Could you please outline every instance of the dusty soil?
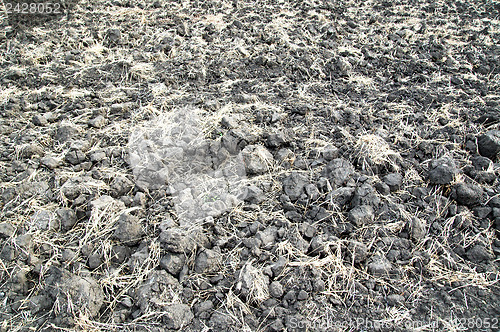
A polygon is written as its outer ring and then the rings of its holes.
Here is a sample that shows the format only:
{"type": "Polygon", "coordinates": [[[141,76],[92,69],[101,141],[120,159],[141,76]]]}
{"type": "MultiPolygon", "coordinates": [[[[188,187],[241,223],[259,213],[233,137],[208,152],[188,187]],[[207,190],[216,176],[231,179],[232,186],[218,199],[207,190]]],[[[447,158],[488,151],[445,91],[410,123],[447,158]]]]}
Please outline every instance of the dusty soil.
{"type": "Polygon", "coordinates": [[[0,51],[0,331],[170,331],[499,331],[500,174],[500,7],[497,1],[147,1],[96,1],[62,2],[63,13],[55,15],[10,14],[1,16],[0,51]]]}

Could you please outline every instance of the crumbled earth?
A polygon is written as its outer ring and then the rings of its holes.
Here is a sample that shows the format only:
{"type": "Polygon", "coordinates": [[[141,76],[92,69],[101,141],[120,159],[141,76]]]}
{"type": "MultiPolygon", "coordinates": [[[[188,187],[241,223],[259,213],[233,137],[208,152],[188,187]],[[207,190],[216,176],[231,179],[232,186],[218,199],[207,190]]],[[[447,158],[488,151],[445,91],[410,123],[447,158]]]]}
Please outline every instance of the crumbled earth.
{"type": "Polygon", "coordinates": [[[61,2],[63,14],[7,14],[0,19],[0,331],[173,331],[438,331],[497,331],[500,325],[499,257],[500,253],[500,7],[497,1],[361,1],[357,0],[267,1],[82,0],[61,2]],[[242,160],[246,175],[234,196],[206,195],[190,185],[204,185],[201,175],[183,183],[169,183],[173,175],[162,171],[169,161],[162,153],[180,154],[189,176],[208,167],[215,176],[231,179],[230,169],[220,167],[229,160],[242,160]],[[153,124],[160,140],[148,146],[147,139],[131,142],[137,129],[153,124]],[[196,124],[186,122],[191,110],[199,115],[196,124]],[[170,123],[157,120],[166,114],[177,120],[170,123]],[[195,149],[188,137],[202,137],[195,149]],[[146,155],[133,155],[139,147],[146,155]]]}

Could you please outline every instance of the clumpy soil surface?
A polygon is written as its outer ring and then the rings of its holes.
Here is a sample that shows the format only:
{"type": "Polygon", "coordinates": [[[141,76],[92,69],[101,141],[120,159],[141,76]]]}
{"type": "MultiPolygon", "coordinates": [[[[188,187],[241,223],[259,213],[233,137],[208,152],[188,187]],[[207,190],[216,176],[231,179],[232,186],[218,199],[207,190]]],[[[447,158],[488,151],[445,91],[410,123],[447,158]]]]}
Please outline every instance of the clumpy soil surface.
{"type": "Polygon", "coordinates": [[[499,3],[495,1],[355,1],[248,1],[84,0],[63,2],[61,15],[2,15],[0,31],[0,331],[497,331],[500,327],[499,257],[500,253],[500,49],[499,3]]]}

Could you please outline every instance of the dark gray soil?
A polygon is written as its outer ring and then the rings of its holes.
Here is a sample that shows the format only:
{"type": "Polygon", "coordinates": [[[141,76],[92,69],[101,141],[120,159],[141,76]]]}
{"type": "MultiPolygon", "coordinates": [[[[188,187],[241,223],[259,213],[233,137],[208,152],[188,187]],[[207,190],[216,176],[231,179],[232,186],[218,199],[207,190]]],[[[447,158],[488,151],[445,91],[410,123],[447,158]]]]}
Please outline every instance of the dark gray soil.
{"type": "Polygon", "coordinates": [[[60,1],[62,13],[52,15],[9,13],[0,19],[0,331],[236,331],[500,331],[499,257],[500,253],[500,4],[495,1],[323,1],[202,1],[60,1]]]}

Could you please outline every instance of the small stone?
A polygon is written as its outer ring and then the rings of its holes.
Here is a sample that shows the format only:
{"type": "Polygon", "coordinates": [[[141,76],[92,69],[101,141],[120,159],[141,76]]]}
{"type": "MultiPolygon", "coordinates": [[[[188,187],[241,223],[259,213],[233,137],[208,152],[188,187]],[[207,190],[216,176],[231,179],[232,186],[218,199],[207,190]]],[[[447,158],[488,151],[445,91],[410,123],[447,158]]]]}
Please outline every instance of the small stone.
{"type": "Polygon", "coordinates": [[[112,247],[111,254],[111,260],[112,262],[121,264],[122,263],[129,258],[131,254],[131,250],[129,247],[120,245],[115,245],[112,247]]]}
{"type": "Polygon", "coordinates": [[[97,151],[99,152],[92,153],[90,156],[90,160],[93,162],[99,162],[107,158],[106,153],[103,151],[97,151]]]}
{"type": "Polygon", "coordinates": [[[119,29],[115,28],[109,28],[106,32],[105,37],[109,44],[111,45],[115,45],[120,43],[121,39],[121,33],[119,29]]]}
{"type": "Polygon", "coordinates": [[[411,221],[410,232],[411,230],[411,236],[414,240],[418,242],[425,238],[426,232],[427,232],[426,227],[425,221],[419,218],[415,217],[413,217],[411,221]]]}
{"type": "Polygon", "coordinates": [[[159,226],[159,228],[162,232],[168,230],[168,229],[176,226],[177,225],[175,221],[168,215],[163,217],[161,222],[159,226]]]}
{"type": "Polygon", "coordinates": [[[269,280],[268,276],[264,274],[262,270],[252,266],[250,261],[243,266],[239,272],[236,287],[237,291],[244,295],[248,295],[252,292],[267,293],[266,290],[268,290],[269,284],[269,280]]]}
{"type": "Polygon", "coordinates": [[[14,226],[13,226],[9,223],[5,222],[1,222],[3,223],[0,223],[0,238],[8,238],[14,235],[16,230],[14,226]]]}
{"type": "Polygon", "coordinates": [[[363,205],[369,205],[373,207],[380,205],[380,199],[377,195],[375,188],[368,183],[364,183],[355,189],[354,194],[351,201],[351,206],[355,207],[363,205]]]}
{"type": "Polygon", "coordinates": [[[27,164],[23,162],[18,160],[14,160],[11,165],[12,169],[17,172],[23,172],[27,170],[27,164]]]}
{"type": "Polygon", "coordinates": [[[133,188],[134,187],[134,183],[126,177],[124,176],[117,176],[113,181],[111,184],[111,188],[115,196],[121,196],[125,195],[130,192],[133,188]]]}
{"type": "Polygon", "coordinates": [[[309,242],[304,239],[300,234],[299,232],[295,231],[294,231],[289,234],[288,241],[296,250],[302,252],[303,254],[307,253],[309,246],[309,242]]]}
{"type": "Polygon", "coordinates": [[[289,197],[291,201],[295,201],[300,198],[304,191],[305,187],[308,183],[306,176],[301,173],[297,172],[293,172],[288,176],[283,179],[282,184],[283,189],[285,194],[289,197]]]}
{"type": "Polygon", "coordinates": [[[73,172],[78,172],[82,170],[87,171],[89,171],[92,167],[93,166],[92,162],[88,161],[86,161],[74,166],[73,170],[75,171],[73,172]]]}
{"type": "Polygon", "coordinates": [[[242,192],[239,196],[238,198],[243,200],[251,204],[258,204],[262,202],[265,198],[264,192],[261,189],[254,185],[250,185],[242,188],[242,192]]]}
{"type": "Polygon", "coordinates": [[[48,123],[47,119],[42,115],[36,115],[32,117],[32,122],[37,126],[46,126],[48,123]]]}
{"type": "Polygon", "coordinates": [[[228,129],[234,129],[238,127],[238,123],[236,119],[234,117],[228,116],[224,116],[221,121],[222,126],[226,127],[228,129]]]}
{"type": "Polygon", "coordinates": [[[341,186],[347,182],[354,173],[354,168],[350,162],[342,158],[338,158],[331,161],[324,169],[322,175],[329,179],[331,184],[335,186],[341,186]]]}
{"type": "Polygon", "coordinates": [[[358,24],[355,22],[351,20],[347,21],[346,23],[350,28],[354,29],[358,27],[358,24]]]}
{"type": "Polygon", "coordinates": [[[120,113],[124,113],[128,111],[133,107],[134,103],[132,102],[128,102],[124,103],[120,103],[112,104],[110,107],[110,112],[113,114],[120,113]]]}
{"type": "Polygon", "coordinates": [[[293,164],[295,168],[302,170],[307,170],[309,163],[309,161],[302,158],[303,157],[298,157],[294,160],[293,164]]]}
{"type": "Polygon", "coordinates": [[[484,193],[483,189],[479,186],[475,184],[462,182],[455,185],[454,190],[455,188],[455,198],[458,203],[467,206],[471,206],[479,204],[482,201],[484,193]]]}
{"type": "Polygon", "coordinates": [[[500,130],[491,130],[478,137],[478,149],[480,154],[493,160],[495,159],[497,155],[500,151],[500,130]]]}
{"type": "Polygon", "coordinates": [[[313,238],[317,231],[316,227],[311,225],[307,225],[304,231],[303,230],[303,235],[307,238],[313,238]]]}
{"type": "Polygon", "coordinates": [[[342,57],[338,57],[336,63],[337,61],[337,66],[341,75],[344,76],[348,75],[348,73],[352,70],[352,66],[350,62],[346,59],[342,57]]]}
{"type": "Polygon", "coordinates": [[[385,175],[383,179],[384,183],[388,185],[390,189],[391,192],[396,191],[400,189],[402,184],[402,178],[401,174],[397,173],[391,173],[386,175],[385,175]]]}
{"type": "Polygon", "coordinates": [[[428,174],[428,177],[431,184],[435,184],[444,185],[448,184],[452,182],[459,171],[456,167],[454,162],[448,158],[442,158],[437,160],[436,160],[431,163],[431,169],[428,174]]]}
{"type": "Polygon", "coordinates": [[[273,226],[265,228],[263,231],[258,231],[256,234],[255,238],[261,241],[261,247],[265,248],[270,246],[275,242],[277,230],[276,227],[273,226]]]}
{"type": "Polygon", "coordinates": [[[297,295],[295,291],[291,290],[288,292],[287,292],[283,298],[284,301],[292,302],[292,303],[296,301],[297,299],[297,295]]]}
{"type": "Polygon", "coordinates": [[[6,262],[10,262],[14,260],[16,257],[16,251],[14,247],[10,245],[4,245],[4,246],[0,248],[0,259],[6,262]]]}
{"type": "Polygon", "coordinates": [[[78,130],[76,128],[69,126],[60,126],[56,131],[55,138],[58,142],[63,143],[64,143],[72,139],[78,134],[78,130]]]}
{"type": "Polygon", "coordinates": [[[214,306],[212,301],[211,300],[207,300],[207,301],[202,302],[197,305],[195,310],[197,314],[204,312],[210,311],[214,306]]]}
{"type": "Polygon", "coordinates": [[[58,121],[58,117],[56,113],[52,112],[47,112],[44,114],[44,118],[50,123],[52,123],[58,121]]]}
{"type": "Polygon", "coordinates": [[[476,156],[472,158],[471,157],[472,164],[477,171],[487,171],[493,168],[493,163],[489,158],[480,156],[476,156]]]}
{"type": "Polygon", "coordinates": [[[309,200],[310,200],[314,201],[318,199],[321,193],[320,192],[316,186],[317,185],[311,184],[307,184],[304,188],[309,200]]]}
{"type": "Polygon", "coordinates": [[[326,146],[321,152],[322,157],[327,161],[330,161],[336,158],[338,158],[339,154],[339,149],[336,147],[329,145],[330,146],[326,146]]]}
{"type": "Polygon", "coordinates": [[[137,244],[141,239],[144,234],[141,223],[137,217],[133,216],[126,212],[121,214],[117,222],[117,226],[114,233],[114,237],[120,241],[124,244],[130,246],[137,244]]]}
{"type": "MultiPolygon", "coordinates": [[[[161,308],[164,315],[165,314],[165,310],[169,308],[172,304],[177,302],[178,297],[182,291],[182,287],[179,283],[177,279],[164,270],[153,270],[148,274],[148,278],[143,280],[142,283],[135,287],[135,289],[128,293],[134,297],[134,305],[138,306],[143,313],[149,310],[157,309],[161,308]]],[[[172,316],[166,319],[162,315],[164,325],[172,316]]],[[[158,318],[161,322],[161,317],[158,318]]]]}
{"type": "Polygon", "coordinates": [[[91,146],[91,141],[87,139],[81,139],[79,140],[75,140],[70,143],[70,150],[79,150],[83,152],[85,152],[89,150],[91,146]]]}
{"type": "Polygon", "coordinates": [[[279,132],[271,133],[267,135],[266,146],[272,148],[277,148],[288,143],[289,141],[288,137],[287,136],[284,132],[280,131],[277,131],[279,132]]]}
{"type": "Polygon", "coordinates": [[[85,161],[86,157],[84,153],[82,151],[78,150],[70,150],[65,156],[65,160],[69,163],[73,165],[77,165],[85,161]]]}
{"type": "Polygon", "coordinates": [[[45,153],[44,149],[41,145],[36,143],[32,143],[27,146],[21,150],[21,157],[26,158],[31,158],[34,156],[38,156],[43,157],[45,153]]]}
{"type": "MultiPolygon", "coordinates": [[[[475,122],[475,123],[482,124],[486,126],[500,122],[500,114],[497,109],[497,111],[492,111],[481,115],[475,122]]],[[[497,104],[496,101],[495,104],[497,104]]]]}
{"type": "Polygon", "coordinates": [[[26,293],[28,289],[28,285],[26,275],[26,271],[22,269],[16,269],[14,273],[11,272],[11,277],[9,281],[10,287],[10,291],[15,293],[22,294],[26,294],[26,293]]]}
{"type": "MultiPolygon", "coordinates": [[[[71,312],[75,310],[89,315],[89,317],[94,317],[98,314],[100,309],[104,302],[104,292],[97,282],[92,278],[88,276],[84,278],[80,277],[65,270],[55,267],[51,267],[47,274],[45,282],[47,285],[47,291],[54,300],[58,302],[61,312],[71,312]]],[[[78,315],[79,313],[74,313],[78,315]]]]}
{"type": "Polygon", "coordinates": [[[372,207],[368,205],[361,205],[353,208],[348,214],[348,218],[350,222],[359,227],[372,222],[374,219],[374,212],[372,207]]]}
{"type": "Polygon", "coordinates": [[[356,264],[360,263],[366,260],[366,259],[368,255],[368,248],[364,243],[356,241],[350,241],[348,245],[349,255],[354,262],[356,264]]]}
{"type": "Polygon", "coordinates": [[[387,302],[389,306],[395,306],[400,305],[404,303],[404,297],[401,295],[396,294],[392,294],[387,297],[387,302]]]}
{"type": "MultiPolygon", "coordinates": [[[[144,246],[143,248],[133,253],[127,263],[132,271],[139,269],[142,265],[143,267],[145,262],[148,258],[149,256],[149,251],[148,246],[144,246]]],[[[163,271],[161,271],[165,273],[167,272],[163,271]]]]}
{"type": "Polygon", "coordinates": [[[450,79],[450,82],[455,85],[463,85],[464,83],[464,82],[461,78],[456,76],[452,76],[450,79]]]}
{"type": "Polygon", "coordinates": [[[386,183],[382,182],[376,182],[374,186],[377,191],[378,192],[383,195],[386,195],[390,194],[390,188],[386,183]]]}
{"type": "Polygon", "coordinates": [[[125,204],[125,206],[129,207],[131,206],[133,202],[133,198],[132,198],[129,196],[122,196],[118,199],[125,204]]]}
{"type": "Polygon", "coordinates": [[[314,281],[314,290],[317,292],[323,292],[326,288],[326,286],[325,281],[321,280],[322,279],[318,279],[314,281]]]}
{"type": "Polygon", "coordinates": [[[310,242],[309,249],[309,255],[325,255],[329,252],[328,251],[329,246],[328,245],[327,238],[323,233],[312,238],[310,242]]]}
{"type": "Polygon", "coordinates": [[[278,299],[282,297],[284,292],[283,288],[280,282],[276,281],[273,281],[269,286],[269,294],[273,297],[278,299]]]}
{"type": "Polygon", "coordinates": [[[34,314],[45,310],[49,310],[50,309],[52,304],[48,294],[44,294],[42,295],[38,295],[30,297],[28,302],[27,304],[32,314],[34,314]]]}
{"type": "Polygon", "coordinates": [[[494,171],[477,171],[471,173],[471,177],[475,179],[475,181],[482,184],[486,183],[487,184],[493,184],[493,183],[497,178],[497,176],[494,171]]]}
{"type": "Polygon", "coordinates": [[[304,290],[300,290],[297,296],[297,300],[301,301],[306,300],[309,296],[309,294],[304,290]]]}
{"type": "Polygon", "coordinates": [[[274,320],[274,322],[269,325],[269,330],[272,332],[277,332],[286,330],[284,328],[283,320],[280,318],[278,318],[274,320]]]}
{"type": "Polygon", "coordinates": [[[226,134],[222,136],[221,140],[221,144],[231,155],[238,154],[248,143],[247,139],[251,139],[249,134],[247,132],[239,130],[229,130],[226,134]]]}
{"type": "Polygon", "coordinates": [[[286,148],[283,148],[277,151],[279,152],[276,153],[276,157],[279,162],[282,162],[288,159],[292,159],[294,155],[294,154],[290,149],[286,148]]]}
{"type": "Polygon", "coordinates": [[[177,276],[181,271],[185,264],[186,258],[183,254],[179,254],[181,255],[168,253],[160,260],[160,267],[161,267],[171,274],[175,276],[177,276]]]}
{"type": "Polygon", "coordinates": [[[271,265],[271,268],[273,275],[275,278],[279,276],[284,269],[287,264],[287,260],[285,257],[281,256],[280,256],[276,262],[271,265]]]}
{"type": "Polygon", "coordinates": [[[260,145],[247,145],[242,151],[243,158],[245,165],[246,170],[248,174],[254,175],[258,175],[263,174],[270,170],[274,162],[272,154],[264,147],[260,145]]]}
{"type": "Polygon", "coordinates": [[[131,298],[127,296],[127,297],[124,298],[120,303],[125,306],[125,307],[130,308],[133,306],[133,303],[131,298]]]}
{"type": "Polygon", "coordinates": [[[219,271],[221,266],[222,262],[221,254],[216,251],[208,249],[204,249],[198,256],[195,261],[195,271],[198,273],[211,273],[219,271]]]}
{"type": "Polygon", "coordinates": [[[58,221],[59,226],[65,230],[69,230],[70,229],[75,225],[77,221],[77,217],[75,212],[71,209],[67,208],[58,208],[55,212],[57,221],[58,221]]]}
{"type": "Polygon", "coordinates": [[[416,267],[419,271],[423,270],[421,269],[426,266],[430,261],[430,256],[428,252],[415,251],[413,257],[413,266],[416,267]]]}
{"type": "Polygon", "coordinates": [[[487,206],[483,207],[484,206],[478,206],[473,209],[473,211],[475,216],[480,220],[486,219],[491,212],[492,212],[492,208],[487,206]]]}
{"type": "Polygon", "coordinates": [[[309,106],[307,105],[299,105],[292,107],[292,108],[288,110],[291,111],[292,114],[296,114],[304,116],[305,115],[306,115],[309,110],[309,106]]]}
{"type": "Polygon", "coordinates": [[[331,192],[327,195],[327,201],[335,208],[343,208],[348,205],[351,201],[354,193],[355,193],[355,188],[349,187],[342,187],[337,189],[336,189],[331,192]]]}
{"type": "Polygon", "coordinates": [[[172,304],[164,307],[164,311],[162,314],[166,329],[170,329],[178,330],[187,326],[193,320],[194,316],[189,306],[185,304],[172,304]]]}
{"type": "Polygon", "coordinates": [[[60,159],[52,157],[44,157],[40,159],[40,162],[41,164],[49,169],[55,169],[61,166],[62,162],[60,159]]]}
{"type": "Polygon", "coordinates": [[[53,212],[44,210],[40,210],[35,212],[30,221],[31,223],[36,229],[41,230],[48,230],[53,229],[57,226],[56,224],[56,220],[55,215],[53,212]]]}
{"type": "Polygon", "coordinates": [[[101,115],[98,115],[98,116],[94,118],[89,120],[88,124],[92,127],[96,128],[100,128],[104,127],[106,123],[106,119],[101,115]]]}
{"type": "Polygon", "coordinates": [[[466,254],[468,258],[471,262],[476,263],[487,262],[493,259],[493,255],[489,253],[487,249],[483,246],[478,244],[468,250],[466,254]]]}
{"type": "Polygon", "coordinates": [[[138,206],[145,207],[145,206],[147,202],[147,198],[146,194],[145,194],[141,192],[137,192],[135,196],[134,197],[133,202],[134,206],[138,206]]]}
{"type": "Polygon", "coordinates": [[[488,201],[488,205],[493,208],[500,208],[500,196],[494,196],[488,201]]]}
{"type": "Polygon", "coordinates": [[[201,231],[188,231],[184,229],[177,227],[173,227],[160,232],[160,240],[165,250],[175,253],[190,253],[196,248],[198,244],[202,245],[206,241],[206,237],[204,235],[201,231]]]}
{"type": "Polygon", "coordinates": [[[97,268],[102,264],[101,257],[99,254],[93,254],[88,257],[88,265],[91,270],[93,270],[97,268]]]}

